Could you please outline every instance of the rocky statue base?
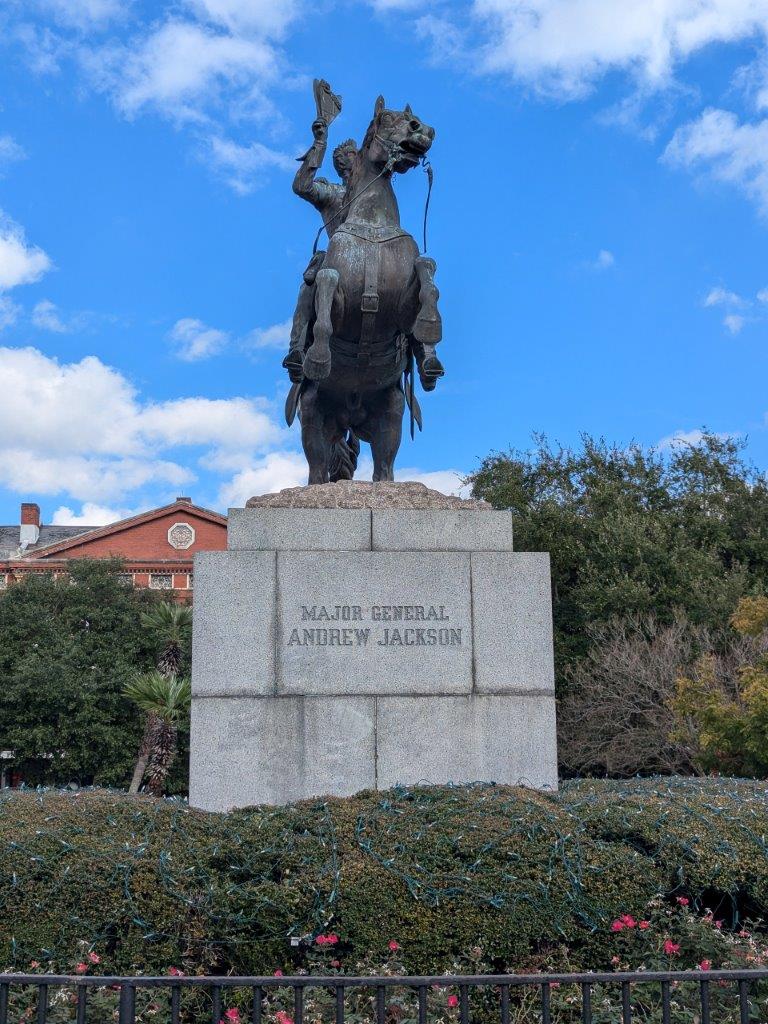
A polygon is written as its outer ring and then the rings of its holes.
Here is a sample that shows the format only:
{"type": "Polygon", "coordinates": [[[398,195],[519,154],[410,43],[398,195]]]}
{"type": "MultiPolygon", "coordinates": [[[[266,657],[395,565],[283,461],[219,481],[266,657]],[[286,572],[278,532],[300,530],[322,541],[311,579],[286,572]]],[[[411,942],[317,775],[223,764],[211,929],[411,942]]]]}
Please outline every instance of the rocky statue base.
{"type": "Polygon", "coordinates": [[[549,555],[513,551],[512,516],[479,502],[447,497],[416,483],[344,483],[293,489],[249,500],[247,508],[229,510],[228,549],[195,556],[195,579],[190,804],[215,812],[259,803],[274,804],[402,784],[487,781],[555,790],[557,778],[549,555]]]}

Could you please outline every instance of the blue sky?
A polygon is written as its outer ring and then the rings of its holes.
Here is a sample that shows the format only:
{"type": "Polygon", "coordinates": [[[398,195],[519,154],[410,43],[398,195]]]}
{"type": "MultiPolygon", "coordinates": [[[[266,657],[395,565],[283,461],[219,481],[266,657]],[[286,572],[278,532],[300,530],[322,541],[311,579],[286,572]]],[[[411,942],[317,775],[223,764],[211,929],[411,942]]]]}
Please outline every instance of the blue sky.
{"type": "MultiPolygon", "coordinates": [[[[586,431],[619,443],[669,444],[702,428],[748,436],[750,457],[767,467],[768,185],[768,0],[431,0],[174,0],[0,0],[0,522],[16,522],[19,500],[38,500],[46,521],[98,523],[187,494],[210,508],[242,503],[250,494],[305,482],[298,432],[281,424],[286,383],[280,363],[299,280],[317,227],[317,214],[290,192],[295,157],[310,144],[313,76],[326,77],[345,100],[331,142],[363,134],[380,91],[392,108],[410,104],[436,131],[429,250],[437,261],[445,332],[440,352],[448,373],[434,394],[422,397],[426,431],[401,447],[397,474],[449,489],[490,450],[527,446],[534,430],[568,445],[586,431]]],[[[403,224],[418,234],[426,182],[419,169],[396,181],[403,224]]]]}

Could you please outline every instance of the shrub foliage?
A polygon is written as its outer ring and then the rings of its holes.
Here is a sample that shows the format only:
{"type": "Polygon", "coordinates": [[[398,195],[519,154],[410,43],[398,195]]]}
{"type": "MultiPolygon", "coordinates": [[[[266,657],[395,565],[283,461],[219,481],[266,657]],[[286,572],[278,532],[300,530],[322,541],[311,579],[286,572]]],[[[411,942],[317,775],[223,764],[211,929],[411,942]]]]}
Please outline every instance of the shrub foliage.
{"type": "Polygon", "coordinates": [[[690,900],[692,908],[715,906],[731,925],[764,907],[768,891],[766,787],[750,782],[695,783],[656,780],[643,784],[572,783],[558,797],[494,786],[416,788],[215,815],[193,811],[180,802],[94,791],[77,793],[9,793],[0,802],[0,947],[4,966],[24,969],[34,960],[60,970],[94,950],[104,973],[165,973],[172,967],[187,972],[255,974],[311,967],[319,936],[334,935],[329,954],[338,965],[386,959],[388,942],[395,942],[404,971],[427,972],[473,968],[500,970],[542,966],[567,949],[567,967],[608,967],[617,950],[612,923],[623,915],[640,920],[658,894],[673,906],[678,895],[690,900]]]}

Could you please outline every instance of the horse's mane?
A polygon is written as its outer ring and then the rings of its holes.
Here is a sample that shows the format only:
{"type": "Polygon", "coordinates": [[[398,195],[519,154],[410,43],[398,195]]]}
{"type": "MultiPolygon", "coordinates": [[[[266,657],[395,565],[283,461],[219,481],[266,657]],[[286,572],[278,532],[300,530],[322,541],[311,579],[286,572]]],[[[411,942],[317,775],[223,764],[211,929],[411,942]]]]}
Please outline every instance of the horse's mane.
{"type": "Polygon", "coordinates": [[[355,155],[345,193],[345,200],[349,200],[355,195],[355,191],[362,175],[364,160],[367,155],[368,150],[375,137],[378,125],[379,115],[377,114],[370,123],[367,130],[362,143],[355,155]]]}

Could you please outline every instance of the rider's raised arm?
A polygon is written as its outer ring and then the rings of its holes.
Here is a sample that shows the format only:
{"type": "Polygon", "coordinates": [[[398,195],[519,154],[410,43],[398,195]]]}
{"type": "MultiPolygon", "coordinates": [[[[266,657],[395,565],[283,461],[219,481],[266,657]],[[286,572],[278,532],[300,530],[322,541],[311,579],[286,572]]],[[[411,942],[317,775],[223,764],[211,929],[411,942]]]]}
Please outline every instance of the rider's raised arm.
{"type": "Polygon", "coordinates": [[[315,179],[316,173],[321,166],[325,155],[327,144],[327,126],[324,121],[317,119],[312,126],[314,140],[313,144],[301,160],[300,166],[295,176],[293,184],[293,191],[298,195],[316,206],[323,201],[322,191],[315,179]]]}

